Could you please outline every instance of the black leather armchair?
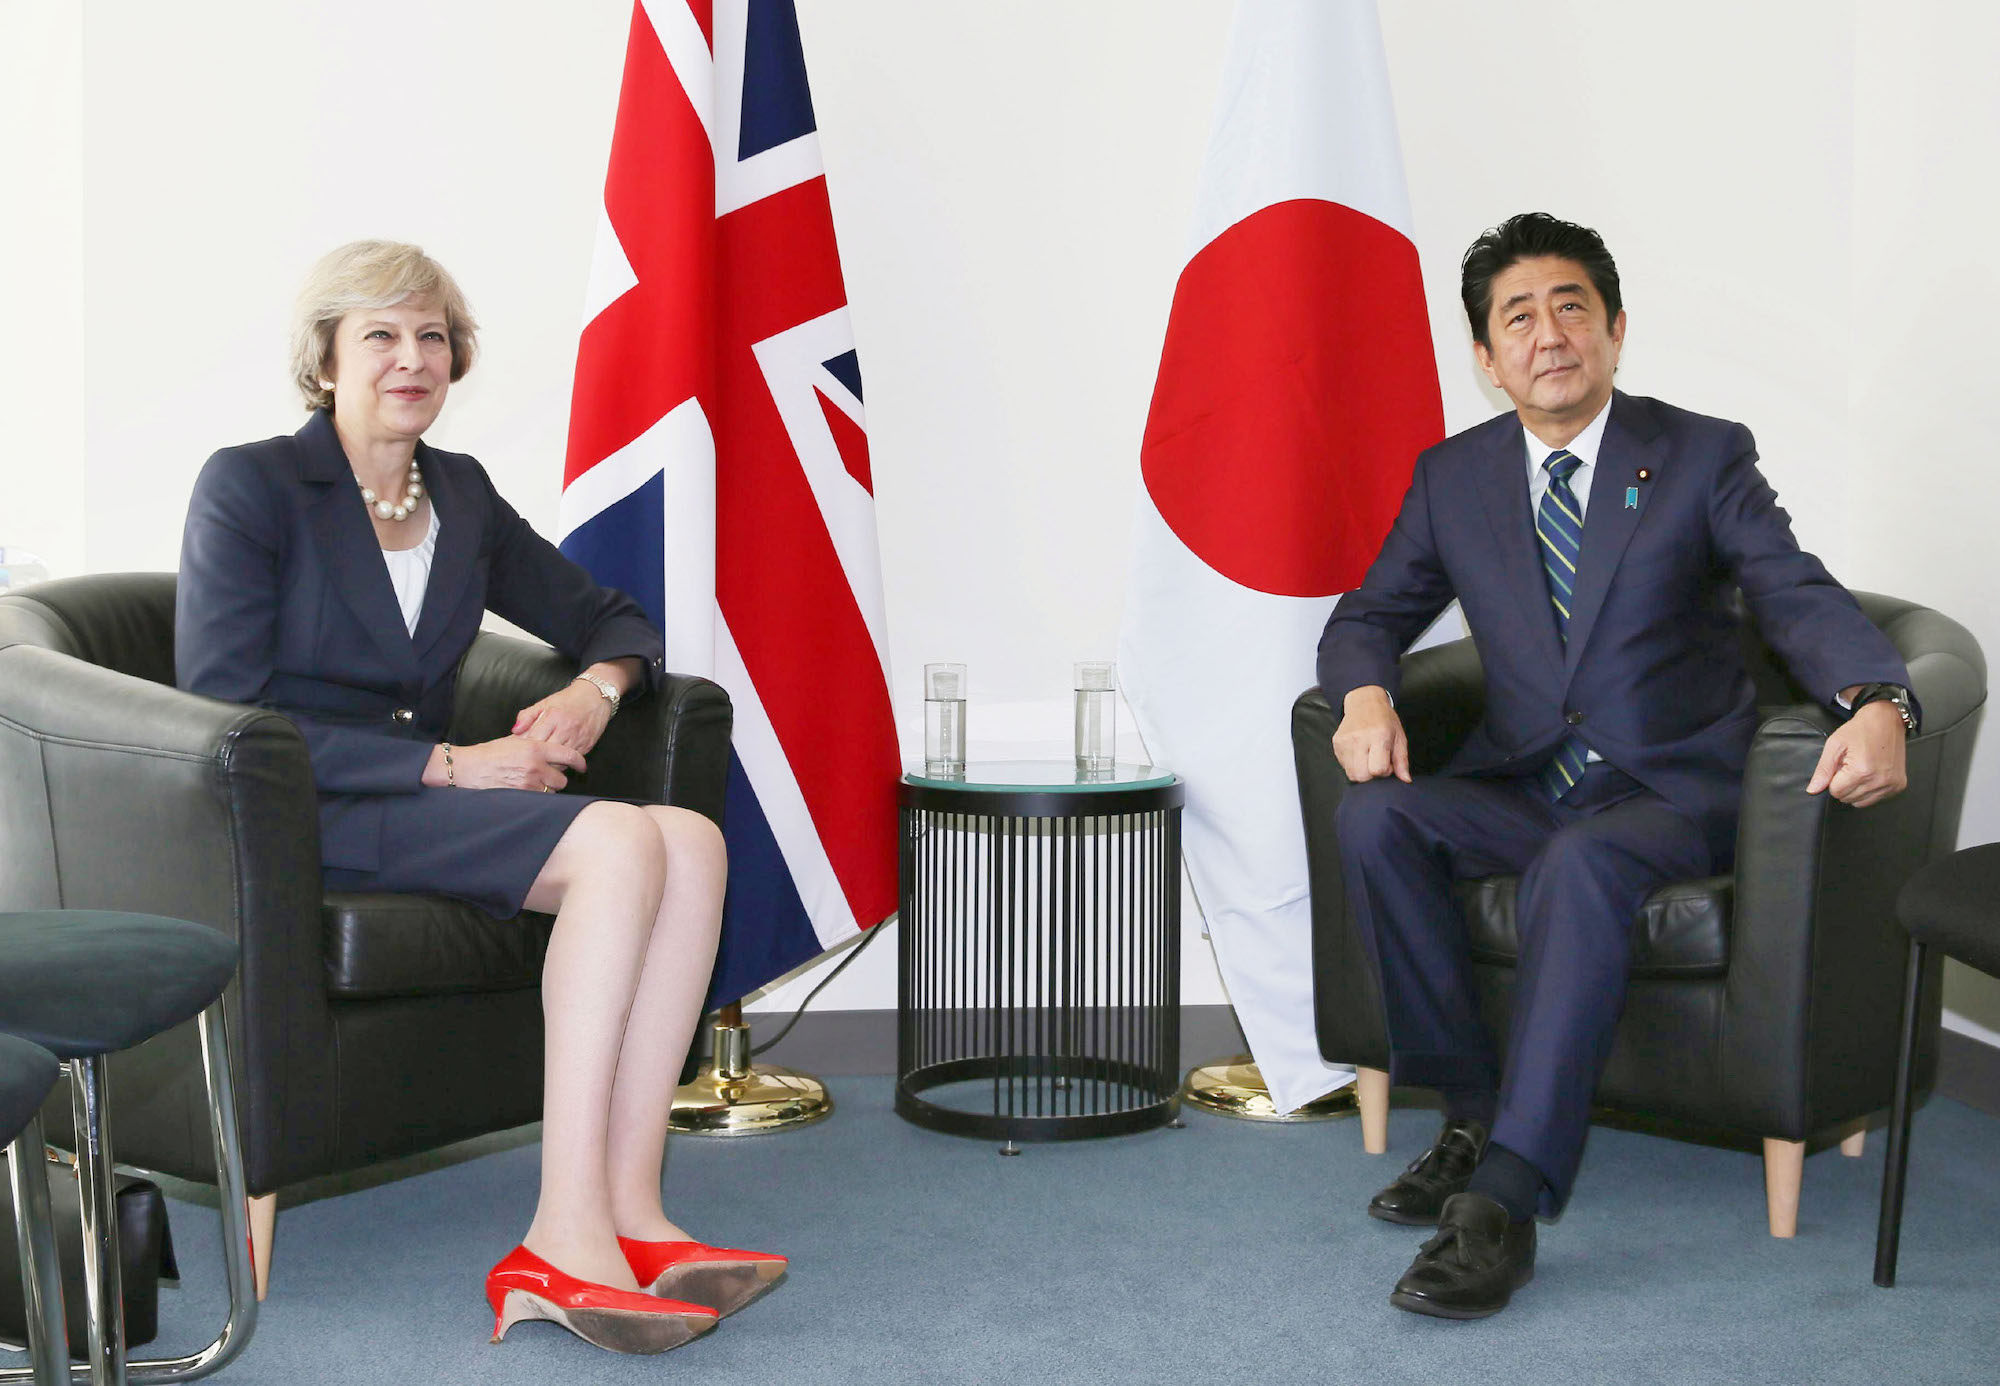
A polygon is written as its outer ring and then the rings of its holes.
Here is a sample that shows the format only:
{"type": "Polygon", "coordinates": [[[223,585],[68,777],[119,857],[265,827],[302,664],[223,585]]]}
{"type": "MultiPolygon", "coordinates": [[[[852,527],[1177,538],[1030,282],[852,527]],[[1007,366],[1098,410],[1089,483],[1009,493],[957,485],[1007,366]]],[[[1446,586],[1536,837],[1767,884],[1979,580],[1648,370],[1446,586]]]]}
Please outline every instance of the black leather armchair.
{"type": "MultiPolygon", "coordinates": [[[[1845,1153],[1860,1154],[1862,1120],[1889,1104],[1894,1082],[1903,941],[1893,909],[1897,891],[1914,870],[1953,851],[1986,684],[1984,656],[1966,629],[1936,612],[1893,598],[1857,592],[1864,610],[1904,656],[1925,714],[1921,733],[1909,745],[1909,789],[1896,799],[1860,812],[1803,791],[1836,719],[1789,681],[1746,620],[1745,648],[1764,714],[1747,762],[1734,872],[1655,891],[1634,923],[1635,948],[1628,999],[1598,1095],[1600,1106],[1763,1140],[1770,1231],[1793,1236],[1806,1140],[1839,1130],[1845,1153]]],[[[1329,745],[1339,717],[1315,688],[1294,704],[1293,738],[1310,868],[1317,1034],[1324,1056],[1360,1067],[1365,1140],[1378,1154],[1387,1103],[1387,1049],[1377,983],[1348,911],[1333,816],[1347,784],[1329,745]]],[[[1416,774],[1438,770],[1481,716],[1483,682],[1473,642],[1460,640],[1406,655],[1398,701],[1416,774]]],[[[1465,883],[1459,892],[1488,1025],[1505,1035],[1516,947],[1512,876],[1465,883]]],[[[1924,1086],[1934,1074],[1939,990],[1933,983],[1919,1064],[1924,1086]]]]}
{"type": "MultiPolygon", "coordinates": [[[[268,1272],[273,1195],[279,1187],[537,1120],[541,1105],[542,1026],[538,982],[551,920],[528,912],[505,922],[440,897],[322,892],[316,801],[304,739],[283,715],[179,691],[173,687],[174,574],[116,574],[55,581],[0,598],[0,911],[63,907],[160,913],[212,925],[241,942],[241,971],[225,998],[238,1068],[236,1083],[260,1284],[268,1272]]],[[[636,700],[611,725],[574,790],[687,806],[721,822],[732,712],[724,690],[703,679],[670,674],[658,695],[636,700]]],[[[215,1179],[200,1060],[191,1024],[113,1059],[113,1147],[119,1160],[205,1183],[215,1179]]],[[[468,744],[506,734],[516,710],[564,683],[574,672],[557,652],[517,639],[482,633],[461,664],[451,735],[468,744]]],[[[67,1105],[50,1104],[51,1140],[67,1135],[67,1105]]]]}

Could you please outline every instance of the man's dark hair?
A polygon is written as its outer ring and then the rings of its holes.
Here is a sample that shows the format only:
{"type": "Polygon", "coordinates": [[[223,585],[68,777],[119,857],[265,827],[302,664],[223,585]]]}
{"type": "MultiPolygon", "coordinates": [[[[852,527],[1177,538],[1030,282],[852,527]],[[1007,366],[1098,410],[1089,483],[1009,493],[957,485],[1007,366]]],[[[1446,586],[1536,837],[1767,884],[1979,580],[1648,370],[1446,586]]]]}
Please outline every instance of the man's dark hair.
{"type": "Polygon", "coordinates": [[[1488,330],[1494,279],[1517,262],[1536,257],[1560,257],[1580,263],[1606,307],[1607,323],[1615,320],[1623,305],[1615,262],[1596,231],[1540,212],[1518,214],[1479,236],[1467,251],[1462,262],[1462,298],[1474,339],[1490,349],[1488,330]]]}

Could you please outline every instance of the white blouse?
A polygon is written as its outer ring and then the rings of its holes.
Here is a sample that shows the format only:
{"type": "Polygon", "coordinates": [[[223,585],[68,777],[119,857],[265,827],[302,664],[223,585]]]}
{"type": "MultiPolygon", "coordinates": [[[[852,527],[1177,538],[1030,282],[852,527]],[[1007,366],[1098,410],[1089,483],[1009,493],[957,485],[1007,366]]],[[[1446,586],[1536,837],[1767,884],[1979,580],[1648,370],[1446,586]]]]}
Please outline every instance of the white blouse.
{"type": "Polygon", "coordinates": [[[399,550],[383,550],[383,557],[409,633],[413,636],[421,613],[435,552],[440,526],[435,505],[428,506],[429,520],[426,535],[416,547],[399,550]]]}

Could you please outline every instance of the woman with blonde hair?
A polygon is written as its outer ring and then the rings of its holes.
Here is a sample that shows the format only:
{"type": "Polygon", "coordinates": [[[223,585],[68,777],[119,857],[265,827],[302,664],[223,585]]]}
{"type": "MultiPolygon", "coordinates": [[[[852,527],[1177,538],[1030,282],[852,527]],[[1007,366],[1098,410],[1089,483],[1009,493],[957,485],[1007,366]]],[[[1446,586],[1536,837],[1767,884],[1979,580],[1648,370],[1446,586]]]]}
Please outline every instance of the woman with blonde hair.
{"type": "Polygon", "coordinates": [[[334,250],[315,267],[298,302],[292,372],[311,416],[297,433],[216,452],[197,480],[184,532],[176,625],[177,683],[188,690],[284,712],[304,734],[320,796],[322,873],[331,889],[440,892],[505,917],[527,908],[556,916],[541,979],[547,1045],[540,1199],[523,1240],[487,1277],[496,1340],[522,1318],[552,1319],[597,1345],[624,1352],[660,1352],[707,1330],[782,1273],[784,1258],[704,1246],[668,1219],[661,1205],[661,1171],[671,1100],[712,969],[726,865],[721,835],[708,819],[684,809],[552,793],[579,771],[623,699],[652,689],[660,675],[661,636],[629,596],[599,587],[503,501],[475,459],[434,449],[421,440],[476,354],[476,324],[450,274],[415,246],[364,240],[334,250]],[[574,682],[519,712],[511,734],[477,746],[445,740],[458,664],[488,609],[545,639],[578,665],[574,682]]]}

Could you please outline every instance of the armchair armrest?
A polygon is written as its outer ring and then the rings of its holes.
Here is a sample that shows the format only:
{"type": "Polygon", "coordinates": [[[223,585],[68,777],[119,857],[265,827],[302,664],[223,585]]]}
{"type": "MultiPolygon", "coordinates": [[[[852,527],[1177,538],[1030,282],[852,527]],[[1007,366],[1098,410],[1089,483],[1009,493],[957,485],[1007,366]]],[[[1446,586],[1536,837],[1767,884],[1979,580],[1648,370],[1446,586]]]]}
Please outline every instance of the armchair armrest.
{"type": "MultiPolygon", "coordinates": [[[[1334,821],[1348,782],[1330,747],[1341,716],[1315,687],[1295,700],[1292,719],[1294,754],[1306,840],[1312,917],[1315,1025],[1323,1055],[1331,1061],[1387,1067],[1387,1042],[1373,970],[1349,921],[1334,821]]],[[[1472,641],[1459,640],[1409,653],[1404,659],[1397,707],[1410,741],[1413,773],[1434,773],[1444,765],[1484,714],[1483,676],[1472,641]]]]}
{"type": "MultiPolygon", "coordinates": [[[[1978,706],[1939,699],[1958,719],[1928,729],[1908,744],[1908,790],[1897,797],[1859,811],[1804,788],[1838,719],[1815,703],[1768,711],[1752,743],[1745,774],[1735,867],[1735,898],[1720,1050],[1723,1097],[1730,1124],[1798,1139],[1887,1102],[1892,1086],[1905,940],[1894,913],[1894,897],[1907,877],[1936,855],[1937,818],[1962,797],[1962,777],[1978,706]]],[[[1920,1055],[1921,1081],[1927,1083],[1935,1048],[1920,1055]]],[[[1926,987],[1931,1021],[1940,1003],[1938,987],[1926,987]]]]}
{"type": "Polygon", "coordinates": [[[1810,1000],[1815,966],[1813,937],[1825,852],[1829,794],[1809,795],[1805,789],[1836,721],[1828,711],[1811,703],[1767,711],[1751,743],[1744,776],[1734,869],[1735,882],[1720,1050],[1721,1094],[1730,1124],[1746,1130],[1792,1131],[1802,1139],[1805,1120],[1795,1076],[1805,1071],[1810,1000]]]}
{"type": "MultiPolygon", "coordinates": [[[[732,710],[726,691],[711,681],[690,675],[668,674],[656,692],[630,699],[609,725],[600,744],[590,753],[588,773],[571,779],[571,791],[687,807],[721,824],[729,769],[732,710]]],[[[539,643],[483,632],[461,662],[451,727],[452,738],[471,744],[507,735],[519,709],[562,687],[576,675],[575,666],[558,652],[539,643]]]]}
{"type": "MultiPolygon", "coordinates": [[[[60,907],[129,910],[185,918],[215,928],[239,941],[242,963],[227,998],[245,1133],[285,1129],[279,1104],[331,1101],[331,1056],[303,1037],[325,1032],[317,807],[305,745],[294,725],[280,715],[187,693],[37,646],[17,643],[0,653],[0,908],[60,907]]],[[[174,1044],[192,1042],[177,1031],[127,1057],[160,1081],[132,1087],[147,1097],[120,1110],[180,1102],[200,1112],[200,1065],[173,1058],[174,1044]]],[[[180,1173],[207,1169],[213,1152],[200,1126],[146,1121],[147,1139],[120,1154],[135,1162],[180,1173]]]]}
{"type": "Polygon", "coordinates": [[[1292,736],[1307,854],[1314,986],[1315,1031],[1322,1055],[1335,1062],[1387,1068],[1388,1056],[1386,1033],[1372,967],[1349,921],[1342,866],[1334,824],[1339,805],[1349,784],[1329,744],[1340,718],[1317,687],[1302,692],[1293,707],[1292,736]]]}

